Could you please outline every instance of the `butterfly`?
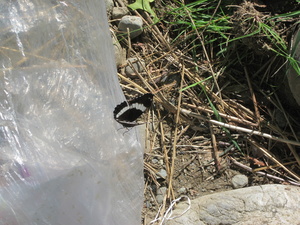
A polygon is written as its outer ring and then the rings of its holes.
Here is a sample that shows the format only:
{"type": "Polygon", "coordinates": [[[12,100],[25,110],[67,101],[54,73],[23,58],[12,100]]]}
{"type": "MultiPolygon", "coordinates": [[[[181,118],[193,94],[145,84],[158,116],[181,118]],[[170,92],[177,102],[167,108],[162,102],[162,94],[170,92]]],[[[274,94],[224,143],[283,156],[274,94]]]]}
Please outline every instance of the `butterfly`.
{"type": "Polygon", "coordinates": [[[153,99],[153,94],[149,93],[145,94],[128,101],[125,101],[120,104],[116,106],[113,112],[114,118],[117,122],[121,124],[125,127],[133,127],[140,124],[135,121],[151,106],[153,99]]]}

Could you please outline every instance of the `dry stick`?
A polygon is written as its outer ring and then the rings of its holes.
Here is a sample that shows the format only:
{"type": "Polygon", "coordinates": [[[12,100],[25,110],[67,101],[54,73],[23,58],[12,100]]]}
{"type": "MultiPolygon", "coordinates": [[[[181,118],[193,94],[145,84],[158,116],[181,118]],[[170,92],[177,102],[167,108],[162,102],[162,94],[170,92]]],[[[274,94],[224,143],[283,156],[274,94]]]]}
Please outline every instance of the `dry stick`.
{"type": "Polygon", "coordinates": [[[128,27],[126,31],[127,31],[127,42],[128,46],[127,57],[130,57],[131,56],[132,48],[131,44],[130,31],[128,27]]]}
{"type": "Polygon", "coordinates": [[[299,146],[300,146],[300,142],[290,140],[286,139],[285,139],[278,137],[265,133],[259,131],[255,131],[250,129],[245,128],[232,125],[217,121],[213,120],[209,120],[209,122],[210,122],[217,125],[222,126],[226,128],[240,131],[248,133],[251,135],[253,134],[256,135],[271,139],[277,141],[294,145],[299,146]]]}
{"type": "MultiPolygon", "coordinates": [[[[162,122],[159,122],[160,131],[161,135],[161,146],[163,150],[165,164],[166,166],[166,170],[169,175],[170,173],[169,160],[168,155],[168,151],[167,151],[164,131],[163,124],[162,122]]],[[[164,196],[163,202],[161,206],[161,209],[160,216],[164,216],[163,215],[165,211],[166,203],[166,196],[164,196]]],[[[157,112],[160,119],[161,117],[160,112],[158,111],[157,112]]]]}
{"type": "MultiPolygon", "coordinates": [[[[169,175],[170,173],[169,161],[168,152],[166,146],[165,136],[163,127],[163,123],[161,122],[159,122],[161,133],[161,145],[163,150],[165,163],[166,167],[166,170],[169,175]]],[[[158,110],[157,112],[160,118],[160,113],[158,110]]]]}
{"type": "Polygon", "coordinates": [[[281,142],[298,146],[300,146],[300,142],[290,140],[281,138],[265,133],[259,131],[255,131],[250,129],[236,126],[221,122],[214,120],[209,120],[204,117],[204,116],[197,114],[185,109],[181,109],[180,111],[184,114],[186,114],[199,119],[210,122],[216,125],[222,126],[226,128],[240,131],[248,133],[252,135],[252,134],[260,136],[271,139],[277,141],[281,142]]]}
{"type": "MultiPolygon", "coordinates": [[[[178,126],[180,115],[181,104],[182,98],[182,92],[180,91],[179,93],[177,109],[176,117],[175,122],[174,139],[172,153],[171,169],[171,173],[170,173],[168,190],[167,197],[170,198],[172,186],[172,182],[174,173],[175,160],[176,156],[177,135],[178,126]]],[[[183,82],[184,78],[184,64],[183,66],[181,76],[181,80],[180,89],[182,89],[183,82]]],[[[174,196],[171,197],[174,199],[174,196]]],[[[172,194],[173,196],[173,191],[172,194]]]]}
{"type": "Polygon", "coordinates": [[[248,141],[254,146],[264,153],[265,155],[269,157],[269,159],[273,161],[274,163],[278,164],[287,172],[299,181],[300,181],[300,177],[299,177],[287,168],[281,163],[273,156],[272,155],[269,151],[264,148],[260,146],[254,141],[249,138],[248,137],[248,141]]]}
{"type": "Polygon", "coordinates": [[[186,164],[185,162],[185,166],[184,164],[178,172],[177,176],[175,176],[175,180],[176,179],[179,177],[186,167],[188,167],[195,159],[198,155],[196,155],[192,156],[192,160],[191,158],[186,164]]]}
{"type": "MultiPolygon", "coordinates": [[[[267,177],[273,179],[283,182],[288,182],[294,185],[299,186],[300,186],[300,183],[295,182],[288,180],[286,180],[282,178],[272,175],[271,175],[267,173],[258,171],[254,173],[259,174],[267,177]]],[[[230,156],[230,161],[231,159],[232,163],[250,172],[254,172],[252,168],[242,164],[243,163],[240,163],[231,157],[230,156]]]]}
{"type": "MultiPolygon", "coordinates": [[[[228,120],[233,121],[247,125],[251,126],[255,126],[258,124],[255,124],[247,120],[238,118],[233,116],[232,116],[219,112],[220,117],[224,118],[228,120]]],[[[213,110],[208,109],[201,107],[189,104],[184,103],[183,105],[182,103],[182,105],[190,107],[194,109],[196,109],[207,113],[214,114],[213,110]]]]}
{"type": "Polygon", "coordinates": [[[253,90],[249,76],[247,69],[244,66],[244,71],[246,76],[249,88],[253,103],[254,107],[255,115],[256,118],[255,119],[257,122],[258,127],[260,123],[260,119],[258,118],[261,118],[260,115],[257,102],[256,97],[253,90]]]}
{"type": "Polygon", "coordinates": [[[217,143],[216,138],[214,134],[213,128],[213,124],[211,123],[209,123],[210,132],[211,134],[211,138],[213,149],[213,156],[216,168],[216,169],[219,173],[221,169],[220,163],[220,159],[218,153],[217,143]]]}
{"type": "Polygon", "coordinates": [[[155,169],[149,164],[145,162],[144,163],[144,167],[148,172],[149,170],[150,176],[151,176],[153,181],[156,185],[158,188],[160,185],[155,178],[157,175],[158,171],[155,169]]]}
{"type": "Polygon", "coordinates": [[[137,84],[133,81],[122,75],[123,74],[118,73],[118,76],[123,80],[132,85],[136,88],[143,93],[147,93],[147,91],[143,88],[137,84]]]}
{"type": "MultiPolygon", "coordinates": [[[[268,165],[261,167],[260,167],[253,169],[253,172],[261,171],[262,170],[273,169],[281,166],[281,164],[275,164],[273,165],[268,165]]],[[[296,161],[292,161],[290,162],[282,163],[282,165],[291,165],[295,163],[296,163],[296,161]]],[[[277,172],[275,173],[279,173],[278,171],[274,170],[275,171],[277,172]]]]}

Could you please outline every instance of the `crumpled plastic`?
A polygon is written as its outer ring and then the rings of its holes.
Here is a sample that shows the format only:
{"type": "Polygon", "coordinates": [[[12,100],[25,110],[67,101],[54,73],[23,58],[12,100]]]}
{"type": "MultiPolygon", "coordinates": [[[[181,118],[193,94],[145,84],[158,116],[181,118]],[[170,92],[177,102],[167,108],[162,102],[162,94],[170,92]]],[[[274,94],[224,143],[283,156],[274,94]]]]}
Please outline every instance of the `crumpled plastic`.
{"type": "Polygon", "coordinates": [[[105,9],[104,1],[92,0],[53,1],[31,0],[20,0],[16,1],[1,1],[0,6],[0,60],[1,64],[0,83],[0,145],[1,149],[0,162],[0,225],[40,225],[45,224],[61,225],[140,224],[140,216],[143,199],[143,183],[142,142],[138,133],[135,129],[125,133],[114,119],[112,114],[114,107],[124,99],[117,78],[110,34],[105,9]]]}

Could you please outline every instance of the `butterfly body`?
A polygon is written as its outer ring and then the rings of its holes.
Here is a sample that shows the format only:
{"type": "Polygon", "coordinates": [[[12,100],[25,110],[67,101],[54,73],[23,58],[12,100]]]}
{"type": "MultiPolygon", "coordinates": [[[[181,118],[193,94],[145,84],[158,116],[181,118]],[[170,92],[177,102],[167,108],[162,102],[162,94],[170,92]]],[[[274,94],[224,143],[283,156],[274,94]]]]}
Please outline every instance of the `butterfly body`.
{"type": "Polygon", "coordinates": [[[143,95],[133,99],[129,101],[125,101],[115,107],[113,114],[114,114],[114,119],[125,127],[133,127],[139,124],[135,122],[151,105],[153,100],[153,94],[149,93],[143,95]]]}

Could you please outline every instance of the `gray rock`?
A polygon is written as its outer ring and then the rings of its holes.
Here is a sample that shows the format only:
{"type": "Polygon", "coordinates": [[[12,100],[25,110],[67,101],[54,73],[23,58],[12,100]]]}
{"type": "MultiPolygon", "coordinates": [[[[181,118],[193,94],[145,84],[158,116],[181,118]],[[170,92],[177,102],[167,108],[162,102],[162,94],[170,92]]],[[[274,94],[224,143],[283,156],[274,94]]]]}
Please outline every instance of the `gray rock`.
{"type": "MultiPolygon", "coordinates": [[[[144,71],[144,67],[145,65],[144,61],[140,59],[139,61],[136,57],[131,57],[133,58],[128,58],[127,61],[131,62],[132,66],[134,67],[137,72],[139,72],[139,73],[144,71]]],[[[131,76],[132,76],[136,75],[135,71],[132,68],[129,64],[129,63],[126,64],[128,64],[125,68],[125,71],[126,75],[131,76]]]]}
{"type": "Polygon", "coordinates": [[[167,188],[165,187],[160,187],[157,191],[156,200],[158,204],[162,204],[164,199],[164,197],[167,191],[167,188]]]}
{"type": "Polygon", "coordinates": [[[113,33],[112,38],[114,49],[115,58],[117,67],[122,65],[125,64],[126,60],[126,49],[122,48],[119,42],[114,34],[113,33]]]}
{"type": "Polygon", "coordinates": [[[130,34],[130,38],[132,39],[140,35],[143,31],[143,22],[141,18],[136,16],[123,16],[118,26],[119,31],[126,33],[127,33],[127,27],[129,30],[130,34]]]}
{"type": "MultiPolygon", "coordinates": [[[[209,224],[213,225],[222,224],[249,225],[262,225],[266,224],[279,225],[300,224],[300,188],[295,186],[283,185],[264,185],[262,186],[257,186],[212,194],[200,197],[191,201],[191,208],[183,215],[167,222],[168,225],[200,225],[209,224]]],[[[172,216],[179,216],[187,207],[186,202],[180,202],[173,212],[172,216]]]]}
{"type": "Polygon", "coordinates": [[[244,187],[248,185],[248,177],[244,175],[240,174],[241,175],[235,175],[232,179],[232,183],[234,189],[235,187],[235,189],[244,187]]]}
{"type": "Polygon", "coordinates": [[[187,191],[185,187],[181,187],[177,192],[180,194],[186,194],[187,191]]]}
{"type": "Polygon", "coordinates": [[[159,189],[158,187],[157,194],[158,195],[165,195],[167,190],[167,188],[165,187],[160,187],[159,189]]]}
{"type": "Polygon", "coordinates": [[[146,208],[151,208],[152,207],[152,203],[149,201],[147,201],[145,202],[146,208]]]}
{"type": "Polygon", "coordinates": [[[159,162],[157,158],[156,160],[155,158],[151,160],[153,164],[157,164],[159,162]]]}
{"type": "Polygon", "coordinates": [[[114,7],[112,10],[112,18],[115,19],[121,19],[121,18],[129,13],[129,11],[127,7],[114,7]]]}
{"type": "Polygon", "coordinates": [[[166,170],[162,169],[157,173],[157,177],[160,178],[166,179],[167,178],[167,174],[166,170]]]}
{"type": "Polygon", "coordinates": [[[156,200],[158,204],[162,204],[164,199],[164,196],[162,195],[157,195],[156,198],[156,200]]]}

